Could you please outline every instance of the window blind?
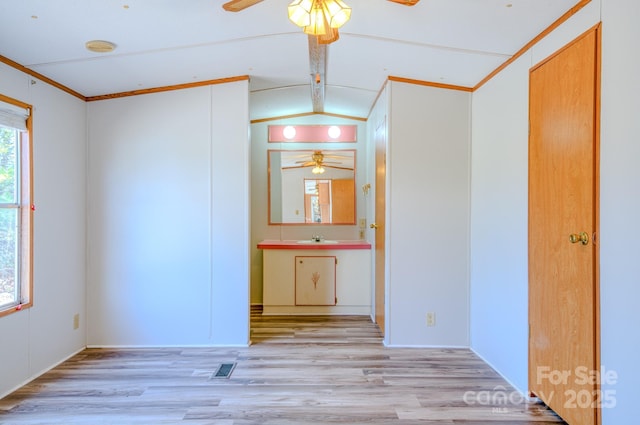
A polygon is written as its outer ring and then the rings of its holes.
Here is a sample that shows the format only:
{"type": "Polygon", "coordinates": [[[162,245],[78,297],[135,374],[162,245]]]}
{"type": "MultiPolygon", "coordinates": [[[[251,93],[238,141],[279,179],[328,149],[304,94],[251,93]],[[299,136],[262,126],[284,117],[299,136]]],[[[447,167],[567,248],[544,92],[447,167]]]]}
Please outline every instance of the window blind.
{"type": "Polygon", "coordinates": [[[29,110],[0,100],[0,125],[17,129],[22,130],[27,130],[27,125],[26,121],[29,116],[29,110]]]}

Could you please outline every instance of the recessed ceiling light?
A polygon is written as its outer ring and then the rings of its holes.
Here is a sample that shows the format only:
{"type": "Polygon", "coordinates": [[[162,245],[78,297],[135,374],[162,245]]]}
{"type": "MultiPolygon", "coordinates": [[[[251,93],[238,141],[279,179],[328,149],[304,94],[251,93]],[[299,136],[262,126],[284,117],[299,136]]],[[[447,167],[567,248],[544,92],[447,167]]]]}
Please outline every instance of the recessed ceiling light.
{"type": "Polygon", "coordinates": [[[86,48],[92,52],[101,53],[105,53],[112,52],[117,46],[113,43],[108,41],[102,40],[92,40],[85,43],[86,48]]]}

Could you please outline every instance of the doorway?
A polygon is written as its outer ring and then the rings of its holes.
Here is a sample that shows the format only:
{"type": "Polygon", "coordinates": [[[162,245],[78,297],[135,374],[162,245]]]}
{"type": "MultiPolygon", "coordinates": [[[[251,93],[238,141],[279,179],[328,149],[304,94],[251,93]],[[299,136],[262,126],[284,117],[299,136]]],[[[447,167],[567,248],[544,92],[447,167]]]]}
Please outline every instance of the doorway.
{"type": "Polygon", "coordinates": [[[375,244],[374,261],[375,267],[374,274],[375,290],[375,297],[374,315],[375,321],[383,335],[385,335],[386,318],[385,309],[386,286],[385,247],[385,237],[386,225],[385,221],[386,205],[386,162],[387,132],[386,117],[384,117],[379,125],[376,127],[374,139],[375,147],[375,161],[376,165],[375,176],[375,221],[372,225],[375,230],[375,244]]]}

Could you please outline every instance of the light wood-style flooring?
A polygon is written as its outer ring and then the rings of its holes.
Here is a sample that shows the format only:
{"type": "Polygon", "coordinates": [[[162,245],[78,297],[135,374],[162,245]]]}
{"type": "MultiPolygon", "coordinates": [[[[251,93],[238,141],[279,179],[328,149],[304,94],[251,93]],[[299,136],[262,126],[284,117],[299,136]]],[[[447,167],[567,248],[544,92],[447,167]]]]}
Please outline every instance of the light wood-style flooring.
{"type": "Polygon", "coordinates": [[[264,424],[330,424],[547,425],[564,424],[553,412],[538,404],[525,402],[500,376],[468,349],[385,348],[382,344],[378,328],[366,317],[264,317],[252,314],[252,346],[244,348],[88,349],[0,401],[0,424],[126,425],[130,424],[237,425],[264,424]],[[211,377],[221,363],[237,363],[229,379],[211,377]]]}

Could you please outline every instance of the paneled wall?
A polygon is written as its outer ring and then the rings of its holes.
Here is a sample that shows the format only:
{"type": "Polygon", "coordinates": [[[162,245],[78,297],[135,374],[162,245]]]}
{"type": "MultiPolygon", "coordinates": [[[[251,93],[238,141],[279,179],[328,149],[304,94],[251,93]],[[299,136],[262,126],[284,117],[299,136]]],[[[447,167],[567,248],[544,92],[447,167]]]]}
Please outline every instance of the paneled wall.
{"type": "Polygon", "coordinates": [[[387,258],[387,344],[394,346],[469,346],[468,332],[469,214],[470,114],[471,96],[469,92],[421,86],[392,81],[387,83],[388,118],[386,218],[387,258]],[[427,312],[435,313],[436,327],[426,327],[427,312]]]}
{"type": "Polygon", "coordinates": [[[635,42],[640,39],[640,28],[637,23],[637,18],[640,14],[640,3],[635,0],[602,0],[602,16],[603,26],[602,57],[601,174],[601,212],[600,239],[601,261],[600,303],[601,313],[601,362],[604,368],[615,372],[619,378],[604,383],[603,390],[615,396],[616,407],[602,410],[603,425],[634,424],[637,420],[637,384],[640,380],[640,370],[636,354],[640,349],[640,334],[631,323],[638,309],[637,302],[640,298],[640,246],[634,238],[624,236],[640,234],[640,223],[638,219],[640,208],[640,169],[637,165],[640,154],[639,136],[640,132],[640,53],[635,42]]]}
{"type": "Polygon", "coordinates": [[[88,274],[88,308],[90,315],[88,342],[89,346],[244,345],[248,343],[249,170],[248,115],[248,81],[89,103],[88,230],[89,251],[88,274]]]}
{"type": "Polygon", "coordinates": [[[0,397],[35,377],[83,348],[86,342],[85,272],[86,130],[86,106],[84,102],[3,64],[0,64],[0,93],[29,104],[33,105],[33,175],[35,212],[34,219],[34,307],[0,318],[0,397]],[[73,318],[78,313],[81,327],[73,329],[73,318]]]}

